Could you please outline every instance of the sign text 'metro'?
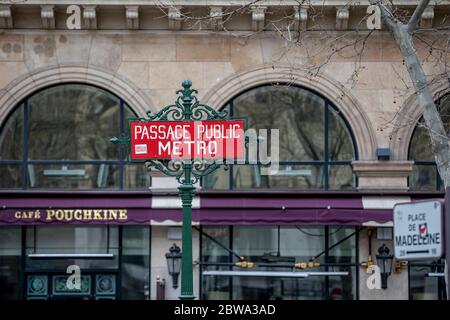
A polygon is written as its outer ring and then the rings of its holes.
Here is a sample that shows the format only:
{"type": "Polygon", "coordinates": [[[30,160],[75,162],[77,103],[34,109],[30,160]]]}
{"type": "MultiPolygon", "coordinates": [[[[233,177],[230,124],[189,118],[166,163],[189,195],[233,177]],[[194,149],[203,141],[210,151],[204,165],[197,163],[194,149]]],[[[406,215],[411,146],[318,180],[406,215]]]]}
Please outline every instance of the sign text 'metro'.
{"type": "Polygon", "coordinates": [[[245,156],[245,120],[241,119],[236,119],[232,120],[183,121],[130,121],[131,141],[131,160],[168,159],[243,159],[245,156]]]}

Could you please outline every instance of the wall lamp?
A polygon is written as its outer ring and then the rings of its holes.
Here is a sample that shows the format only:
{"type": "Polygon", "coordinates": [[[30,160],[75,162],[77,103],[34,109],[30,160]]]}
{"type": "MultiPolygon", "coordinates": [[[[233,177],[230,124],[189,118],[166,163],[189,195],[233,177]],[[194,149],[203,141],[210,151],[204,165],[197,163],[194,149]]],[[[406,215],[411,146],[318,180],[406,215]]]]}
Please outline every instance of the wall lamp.
{"type": "Polygon", "coordinates": [[[168,253],[165,254],[165,255],[167,262],[169,275],[173,276],[172,277],[173,283],[173,287],[175,290],[178,286],[178,277],[180,273],[181,265],[181,259],[182,255],[180,247],[179,247],[174,243],[170,248],[168,253]]]}
{"type": "Polygon", "coordinates": [[[387,280],[388,278],[391,274],[393,262],[393,255],[389,254],[390,252],[389,248],[384,244],[378,249],[378,254],[376,255],[377,263],[378,267],[380,268],[381,284],[381,288],[383,289],[387,289],[387,280]]]}

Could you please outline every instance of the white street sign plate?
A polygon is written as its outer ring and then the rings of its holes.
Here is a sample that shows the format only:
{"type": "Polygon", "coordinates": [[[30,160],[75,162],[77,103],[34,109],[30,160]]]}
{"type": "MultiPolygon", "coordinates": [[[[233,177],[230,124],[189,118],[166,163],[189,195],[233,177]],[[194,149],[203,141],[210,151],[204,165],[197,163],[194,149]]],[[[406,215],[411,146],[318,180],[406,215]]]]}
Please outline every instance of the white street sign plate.
{"type": "Polygon", "coordinates": [[[394,246],[395,258],[401,260],[428,259],[439,259],[442,255],[442,245],[443,241],[442,220],[443,204],[438,200],[432,200],[419,202],[395,204],[394,208],[394,246]]]}

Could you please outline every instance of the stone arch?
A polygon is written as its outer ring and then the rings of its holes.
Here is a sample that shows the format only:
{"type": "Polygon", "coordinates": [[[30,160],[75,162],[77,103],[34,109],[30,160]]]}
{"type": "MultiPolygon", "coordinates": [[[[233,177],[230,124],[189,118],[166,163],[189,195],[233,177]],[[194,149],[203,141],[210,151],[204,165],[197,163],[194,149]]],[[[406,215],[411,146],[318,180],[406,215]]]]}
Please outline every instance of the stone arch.
{"type": "Polygon", "coordinates": [[[7,116],[13,109],[19,103],[25,98],[40,89],[53,85],[72,82],[91,84],[110,91],[127,102],[132,109],[140,116],[145,116],[146,111],[156,111],[149,98],[130,81],[118,75],[96,67],[88,67],[76,65],[59,65],[38,69],[14,80],[5,87],[0,93],[0,125],[4,121],[7,116]]]}
{"type": "Polygon", "coordinates": [[[294,84],[308,88],[321,94],[333,103],[342,113],[344,117],[347,121],[353,133],[358,153],[358,160],[375,160],[375,150],[377,145],[376,138],[371,124],[361,106],[355,97],[341,84],[337,81],[323,74],[313,75],[306,70],[288,65],[272,66],[274,65],[264,65],[259,67],[241,72],[230,76],[219,83],[209,90],[203,98],[202,102],[216,108],[219,108],[226,104],[229,100],[246,90],[260,85],[272,83],[285,83],[294,84]]]}
{"type": "MultiPolygon", "coordinates": [[[[422,115],[422,111],[414,93],[412,93],[404,102],[399,111],[396,118],[391,136],[390,146],[393,160],[408,160],[409,145],[416,125],[422,115]]],[[[435,101],[446,94],[450,93],[450,89],[447,76],[443,75],[434,79],[429,85],[435,101]]]]}

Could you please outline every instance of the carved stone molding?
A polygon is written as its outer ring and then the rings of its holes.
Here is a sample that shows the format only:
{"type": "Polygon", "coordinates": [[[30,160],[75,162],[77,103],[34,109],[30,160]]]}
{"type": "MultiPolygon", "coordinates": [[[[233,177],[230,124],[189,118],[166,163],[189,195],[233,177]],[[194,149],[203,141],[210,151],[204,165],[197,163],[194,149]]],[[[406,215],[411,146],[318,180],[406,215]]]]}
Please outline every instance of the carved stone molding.
{"type": "Polygon", "coordinates": [[[434,6],[428,6],[423,13],[421,17],[420,23],[420,27],[423,28],[432,28],[433,24],[434,14],[434,6]]]}
{"type": "Polygon", "coordinates": [[[253,6],[255,7],[251,7],[252,17],[252,30],[255,31],[261,31],[264,29],[265,23],[265,12],[267,8],[268,7],[262,6],[253,6]]]}
{"type": "Polygon", "coordinates": [[[223,30],[223,17],[222,19],[223,12],[223,8],[219,6],[211,6],[210,9],[211,25],[212,29],[218,31],[223,30]]]}
{"type": "Polygon", "coordinates": [[[336,7],[336,29],[339,30],[347,30],[348,28],[348,23],[350,14],[349,9],[348,7],[336,7]]]}
{"type": "Polygon", "coordinates": [[[42,24],[44,29],[55,29],[55,16],[54,5],[41,5],[41,14],[42,24]]]}
{"type": "Polygon", "coordinates": [[[172,6],[168,9],[169,29],[174,30],[180,30],[182,26],[181,9],[183,8],[180,6],[172,6]]]}
{"type": "Polygon", "coordinates": [[[97,21],[96,6],[94,5],[85,5],[87,6],[83,6],[83,16],[85,27],[85,28],[90,29],[97,29],[97,21]]]}
{"type": "Polygon", "coordinates": [[[0,28],[3,29],[9,28],[13,28],[13,21],[12,17],[11,6],[9,5],[0,5],[0,28]]]}
{"type": "Polygon", "coordinates": [[[408,191],[408,177],[412,170],[414,162],[412,161],[394,161],[353,161],[352,163],[353,169],[358,178],[358,190],[365,191],[408,191]]]}
{"type": "Polygon", "coordinates": [[[126,12],[127,28],[130,29],[139,29],[139,6],[126,6],[126,12]]]}

